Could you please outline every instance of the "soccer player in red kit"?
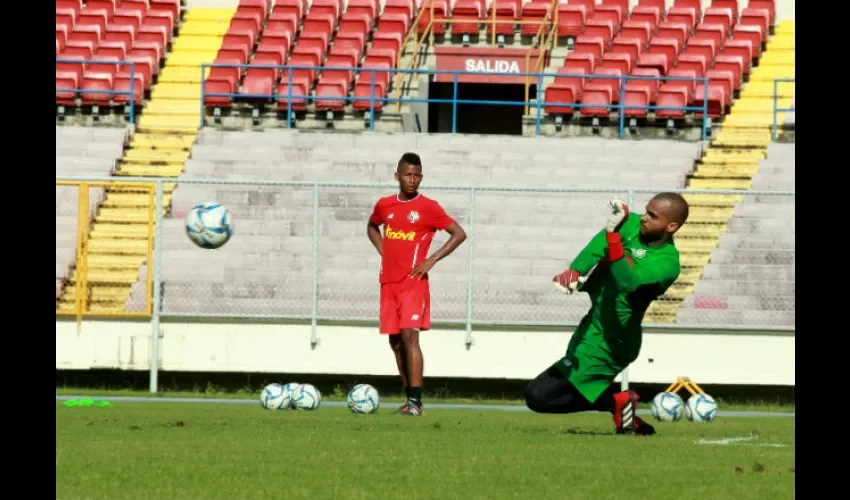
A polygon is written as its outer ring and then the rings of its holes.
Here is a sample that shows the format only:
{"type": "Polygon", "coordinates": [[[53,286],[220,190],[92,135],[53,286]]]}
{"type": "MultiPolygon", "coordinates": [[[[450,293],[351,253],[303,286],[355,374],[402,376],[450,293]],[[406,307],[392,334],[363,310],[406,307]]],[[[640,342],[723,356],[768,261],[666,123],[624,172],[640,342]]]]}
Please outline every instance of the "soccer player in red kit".
{"type": "Polygon", "coordinates": [[[423,176],[420,157],[413,153],[404,153],[398,163],[395,178],[399,183],[399,193],[379,199],[369,219],[367,235],[381,256],[380,285],[380,333],[388,336],[408,400],[398,411],[401,415],[422,416],[423,358],[419,343],[419,332],[430,329],[430,299],[429,272],[435,264],[455,250],[466,238],[466,232],[436,201],[417,192],[423,176]],[[431,256],[427,255],[432,240],[437,230],[444,230],[450,234],[449,240],[431,256]],[[382,224],[384,228],[383,236],[380,228],[382,224]]]}

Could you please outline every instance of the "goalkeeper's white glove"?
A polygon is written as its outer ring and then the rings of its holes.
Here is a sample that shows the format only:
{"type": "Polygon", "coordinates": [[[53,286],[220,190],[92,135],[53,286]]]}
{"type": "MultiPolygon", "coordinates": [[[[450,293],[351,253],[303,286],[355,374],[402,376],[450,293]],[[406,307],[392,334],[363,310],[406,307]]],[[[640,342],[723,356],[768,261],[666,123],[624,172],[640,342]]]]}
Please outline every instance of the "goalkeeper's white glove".
{"type": "Polygon", "coordinates": [[[577,271],[568,269],[553,278],[553,288],[560,293],[571,294],[584,284],[587,278],[580,275],[577,271]]]}
{"type": "Polygon", "coordinates": [[[616,198],[612,198],[608,203],[609,208],[611,209],[611,213],[608,217],[605,226],[607,232],[618,232],[627,219],[629,214],[629,210],[626,203],[616,198]]]}

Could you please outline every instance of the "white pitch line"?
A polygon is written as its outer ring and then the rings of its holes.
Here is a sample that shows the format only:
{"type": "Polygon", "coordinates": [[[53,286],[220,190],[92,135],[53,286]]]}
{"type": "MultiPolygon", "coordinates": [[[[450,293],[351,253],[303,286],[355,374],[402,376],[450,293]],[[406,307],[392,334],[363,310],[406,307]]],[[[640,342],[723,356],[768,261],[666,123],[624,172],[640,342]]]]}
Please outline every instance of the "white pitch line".
{"type": "MultiPolygon", "coordinates": [[[[753,441],[757,441],[758,437],[755,435],[749,435],[751,436],[736,437],[717,440],[709,440],[701,439],[695,442],[695,444],[724,445],[729,445],[753,441]]],[[[786,447],[786,444],[770,443],[753,443],[754,446],[769,447],[786,447]]]]}

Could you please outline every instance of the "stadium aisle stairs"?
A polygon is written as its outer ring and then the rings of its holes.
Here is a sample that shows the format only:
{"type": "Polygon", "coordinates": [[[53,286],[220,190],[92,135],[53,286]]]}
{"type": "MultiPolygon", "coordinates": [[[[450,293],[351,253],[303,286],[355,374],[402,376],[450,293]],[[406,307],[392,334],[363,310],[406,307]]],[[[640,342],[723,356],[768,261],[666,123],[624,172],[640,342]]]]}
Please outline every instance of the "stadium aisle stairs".
{"type": "MultiPolygon", "coordinates": [[[[201,107],[201,64],[213,63],[236,8],[193,8],[186,12],[151,95],[143,110],[135,133],[116,172],[115,176],[179,177],[197,136],[201,107]]],[[[149,198],[144,192],[127,188],[113,188],[108,191],[90,231],[87,277],[89,285],[89,310],[93,312],[124,312],[132,287],[140,278],[140,267],[147,262],[149,198]]],[[[59,309],[74,309],[74,280],[70,280],[60,298],[59,309]]],[[[165,184],[164,206],[167,210],[174,185],[165,184]]]]}
{"type": "MultiPolygon", "coordinates": [[[[787,20],[778,23],[749,79],[721,126],[716,138],[705,151],[688,183],[688,189],[701,190],[715,190],[751,189],[753,175],[757,173],[760,160],[766,157],[767,147],[772,139],[774,78],[795,78],[795,20],[787,20]]],[[[735,205],[743,200],[743,196],[723,194],[692,194],[686,196],[691,206],[689,221],[678,234],[677,245],[681,250],[682,273],[663,301],[656,301],[647,312],[648,322],[672,323],[686,296],[692,293],[696,282],[703,270],[735,210],[735,205]]],[[[794,82],[780,83],[778,87],[777,108],[790,108],[794,95],[794,82]]],[[[777,122],[783,124],[785,113],[778,113],[777,122]]]]}

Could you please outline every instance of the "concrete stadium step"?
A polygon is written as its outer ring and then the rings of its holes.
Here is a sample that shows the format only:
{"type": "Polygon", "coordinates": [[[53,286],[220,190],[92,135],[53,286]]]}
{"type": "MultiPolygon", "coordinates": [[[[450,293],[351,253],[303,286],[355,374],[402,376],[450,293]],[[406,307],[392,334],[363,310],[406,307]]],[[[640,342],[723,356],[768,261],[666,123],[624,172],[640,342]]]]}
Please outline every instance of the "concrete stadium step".
{"type": "Polygon", "coordinates": [[[97,222],[126,223],[147,223],[149,216],[147,208],[143,209],[123,207],[104,207],[99,210],[96,218],[97,222]]]}
{"type": "Polygon", "coordinates": [[[793,37],[795,34],[795,19],[786,19],[778,22],[775,27],[775,31],[774,36],[784,35],[785,36],[789,35],[793,37]]]}
{"type": "Polygon", "coordinates": [[[709,252],[718,246],[718,240],[713,238],[676,238],[676,246],[680,251],[709,252]]]}
{"type": "Polygon", "coordinates": [[[727,223],[701,224],[696,224],[689,221],[675,234],[677,238],[689,237],[693,238],[700,237],[714,237],[727,232],[727,223]]]}
{"type": "Polygon", "coordinates": [[[184,168],[183,163],[169,163],[161,165],[131,164],[122,164],[120,168],[115,175],[117,176],[140,177],[157,177],[176,178],[181,174],[184,168]]]}
{"type": "MultiPolygon", "coordinates": [[[[199,84],[185,83],[168,83],[166,82],[157,84],[151,93],[151,100],[157,100],[161,99],[168,100],[191,100],[196,102],[200,100],[201,96],[201,87],[199,84]]],[[[142,118],[148,115],[143,113],[142,118]]]]}
{"type": "MultiPolygon", "coordinates": [[[[173,51],[198,52],[208,52],[217,50],[221,42],[221,37],[217,36],[193,35],[191,36],[180,36],[176,38],[173,44],[173,51]]],[[[198,76],[200,76],[200,72],[198,72],[198,76]]]]}
{"type": "Polygon", "coordinates": [[[703,179],[695,178],[690,180],[689,187],[693,189],[700,189],[709,190],[713,189],[720,190],[746,190],[751,189],[752,181],[745,179],[703,179]]]}
{"type": "Polygon", "coordinates": [[[117,224],[111,223],[98,223],[91,229],[90,239],[104,239],[127,238],[132,238],[147,239],[150,235],[148,223],[117,224]]]}
{"type": "MultiPolygon", "coordinates": [[[[713,194],[693,194],[685,192],[683,195],[691,207],[731,207],[735,204],[743,200],[743,196],[737,195],[713,194]]],[[[681,235],[681,231],[676,234],[681,235]]]]}
{"type": "MultiPolygon", "coordinates": [[[[120,284],[131,285],[139,279],[139,269],[93,269],[89,268],[87,272],[86,277],[86,282],[90,284],[106,283],[111,284],[120,284]]],[[[79,276],[79,269],[69,280],[69,287],[75,287],[79,276]]]]}
{"type": "Polygon", "coordinates": [[[191,8],[184,14],[184,25],[190,22],[217,21],[217,20],[228,19],[228,20],[232,17],[236,10],[232,8],[191,8]]]}
{"type": "Polygon", "coordinates": [[[120,239],[93,239],[89,240],[88,249],[89,254],[93,254],[97,253],[101,254],[120,255],[147,255],[148,249],[148,243],[147,239],[139,239],[124,238],[120,239]]]}
{"type": "MultiPolygon", "coordinates": [[[[133,138],[130,144],[130,148],[137,149],[168,150],[181,150],[190,151],[197,137],[193,134],[181,135],[177,134],[136,134],[133,138]]],[[[177,105],[183,105],[176,103],[171,103],[177,105]]]]}
{"type": "Polygon", "coordinates": [[[199,116],[200,112],[201,100],[199,99],[178,100],[169,100],[153,101],[145,107],[145,116],[199,116]]]}
{"type": "MultiPolygon", "coordinates": [[[[203,64],[211,63],[215,58],[218,49],[210,49],[201,50],[188,50],[176,52],[172,52],[166,60],[166,64],[171,67],[176,67],[196,69],[200,76],[200,69],[203,64]]],[[[224,25],[224,30],[226,33],[227,25],[224,25]]],[[[180,36],[185,36],[182,32],[180,36]]]]}
{"type": "Polygon", "coordinates": [[[121,193],[108,193],[102,205],[103,207],[116,208],[120,207],[133,208],[147,208],[151,202],[149,193],[141,193],[123,192],[121,193]]]}
{"type": "Polygon", "coordinates": [[[756,161],[766,158],[767,153],[766,148],[724,148],[714,145],[707,149],[702,159],[704,161],[708,160],[721,159],[725,161],[739,160],[756,161]]]}
{"type": "MultiPolygon", "coordinates": [[[[772,104],[774,96],[774,85],[773,81],[760,81],[751,79],[742,90],[738,103],[743,99],[755,98],[766,99],[772,104]]],[[[777,97],[782,98],[793,98],[795,93],[795,82],[778,82],[776,86],[777,97]]],[[[727,119],[734,115],[734,111],[737,104],[732,107],[733,113],[726,117],[727,119]]],[[[753,72],[754,77],[758,69],[753,72]]],[[[793,76],[793,73],[788,73],[789,76],[793,76]]]]}
{"type": "Polygon", "coordinates": [[[123,269],[128,268],[136,270],[144,263],[146,257],[137,255],[122,255],[100,254],[91,254],[87,256],[86,264],[89,270],[96,268],[111,269],[123,269]]]}
{"type": "Polygon", "coordinates": [[[228,30],[230,18],[226,18],[222,17],[217,19],[193,19],[184,23],[180,30],[180,36],[183,37],[195,36],[204,37],[224,36],[228,30]]]}
{"type": "MultiPolygon", "coordinates": [[[[204,67],[204,77],[202,80],[201,70],[200,66],[173,66],[164,68],[159,78],[159,82],[178,84],[190,84],[199,85],[209,74],[212,68],[208,66],[204,67]]],[[[145,112],[149,112],[149,107],[145,106],[145,112]]]]}
{"type": "Polygon", "coordinates": [[[738,166],[734,169],[722,169],[723,165],[699,165],[691,178],[716,179],[750,179],[758,170],[757,165],[752,165],[748,167],[738,166]]]}
{"type": "MultiPolygon", "coordinates": [[[[763,67],[779,67],[789,68],[795,68],[795,50],[782,49],[781,47],[789,45],[789,36],[779,38],[781,42],[777,43],[775,38],[768,42],[767,49],[760,58],[759,63],[759,69],[763,67]]],[[[793,47],[794,39],[790,37],[791,46],[793,47]]]]}
{"type": "Polygon", "coordinates": [[[703,266],[698,266],[696,267],[682,267],[677,283],[686,284],[694,284],[701,276],[703,272],[703,266]]]}
{"type": "Polygon", "coordinates": [[[750,147],[754,146],[761,147],[766,147],[772,140],[771,134],[769,130],[758,129],[746,130],[726,129],[718,132],[717,137],[711,144],[712,147],[750,147]]]}
{"type": "MultiPolygon", "coordinates": [[[[199,118],[194,116],[143,115],[139,121],[139,130],[152,133],[180,133],[185,134],[192,133],[196,133],[199,126],[199,118]]],[[[186,98],[178,98],[184,100],[186,98]]]]}
{"type": "MultiPolygon", "coordinates": [[[[123,302],[130,293],[132,286],[111,284],[105,285],[95,284],[88,287],[88,296],[90,301],[95,302],[110,302],[119,301],[123,302]]],[[[75,301],[77,290],[73,287],[68,287],[63,290],[63,294],[60,298],[60,302],[73,305],[75,301]]]]}
{"type": "Polygon", "coordinates": [[[710,252],[692,253],[685,252],[681,252],[680,257],[681,267],[702,267],[710,261],[711,256],[710,252]]]}
{"type": "Polygon", "coordinates": [[[190,151],[180,150],[177,151],[171,150],[127,149],[122,160],[123,163],[139,163],[150,164],[156,162],[172,163],[179,162],[184,162],[190,156],[190,151]]]}

